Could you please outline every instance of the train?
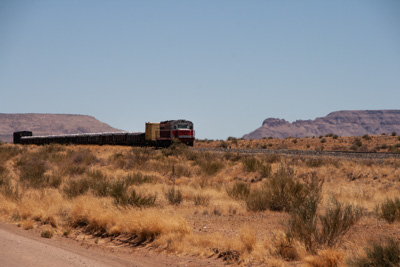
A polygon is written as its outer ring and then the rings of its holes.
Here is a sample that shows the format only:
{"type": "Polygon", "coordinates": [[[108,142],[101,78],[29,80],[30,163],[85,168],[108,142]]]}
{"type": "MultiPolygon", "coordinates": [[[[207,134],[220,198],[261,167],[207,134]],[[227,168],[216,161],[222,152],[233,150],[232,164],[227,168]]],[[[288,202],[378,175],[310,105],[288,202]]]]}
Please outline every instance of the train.
{"type": "Polygon", "coordinates": [[[29,144],[42,145],[55,143],[60,144],[115,145],[137,146],[146,147],[169,147],[176,139],[189,146],[194,146],[195,132],[191,121],[181,119],[179,120],[173,120],[163,121],[159,123],[151,123],[149,122],[145,124],[145,132],[115,132],[93,133],[68,134],[60,135],[33,136],[32,131],[22,131],[14,132],[13,137],[13,144],[29,144]]]}

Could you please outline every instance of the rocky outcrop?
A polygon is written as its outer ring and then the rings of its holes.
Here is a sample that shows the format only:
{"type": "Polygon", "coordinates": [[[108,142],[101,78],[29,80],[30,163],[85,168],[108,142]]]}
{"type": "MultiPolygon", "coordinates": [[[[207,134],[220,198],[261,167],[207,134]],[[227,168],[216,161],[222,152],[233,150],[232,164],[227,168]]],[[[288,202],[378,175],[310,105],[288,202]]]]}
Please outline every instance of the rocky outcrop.
{"type": "Polygon", "coordinates": [[[243,136],[246,139],[260,139],[266,137],[280,138],[293,137],[302,137],[326,135],[331,133],[341,136],[360,136],[366,134],[376,135],[376,134],[396,132],[400,134],[400,110],[362,110],[358,111],[341,111],[333,112],[324,117],[317,118],[314,120],[298,120],[292,123],[283,119],[269,118],[264,121],[261,127],[250,133],[243,136]]]}
{"type": "Polygon", "coordinates": [[[0,113],[0,140],[4,142],[12,142],[12,138],[13,132],[27,130],[32,131],[34,135],[50,135],[65,134],[86,133],[109,132],[113,132],[120,131],[90,116],[84,115],[60,114],[38,114],[34,113],[22,114],[8,114],[0,113]]]}

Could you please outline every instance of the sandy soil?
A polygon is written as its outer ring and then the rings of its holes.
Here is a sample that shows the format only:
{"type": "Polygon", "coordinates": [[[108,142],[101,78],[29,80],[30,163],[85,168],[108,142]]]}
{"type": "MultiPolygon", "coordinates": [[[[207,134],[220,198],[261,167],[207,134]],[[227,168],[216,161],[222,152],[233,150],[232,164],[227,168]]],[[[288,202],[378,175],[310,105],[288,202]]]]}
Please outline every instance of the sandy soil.
{"type": "Polygon", "coordinates": [[[91,241],[79,241],[68,238],[57,236],[50,239],[40,237],[40,231],[34,229],[26,231],[16,226],[0,222],[0,266],[56,266],[60,267],[69,266],[142,266],[146,267],[159,266],[223,266],[223,262],[214,258],[206,259],[201,259],[190,257],[180,257],[172,255],[160,254],[144,248],[136,248],[112,245],[90,245],[91,241]]]}

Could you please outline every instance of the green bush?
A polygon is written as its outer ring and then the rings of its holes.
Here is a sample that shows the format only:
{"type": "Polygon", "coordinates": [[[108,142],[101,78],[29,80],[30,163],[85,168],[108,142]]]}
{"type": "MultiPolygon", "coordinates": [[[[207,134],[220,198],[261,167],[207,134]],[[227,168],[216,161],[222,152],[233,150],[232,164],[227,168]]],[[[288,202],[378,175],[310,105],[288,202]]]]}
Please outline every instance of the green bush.
{"type": "Polygon", "coordinates": [[[394,200],[388,198],[381,204],[377,206],[378,214],[389,223],[393,223],[396,220],[400,220],[400,200],[397,196],[394,200]]]}
{"type": "Polygon", "coordinates": [[[179,205],[183,200],[183,196],[181,190],[176,190],[174,186],[173,186],[169,188],[165,194],[165,196],[169,203],[173,205],[179,205]]]}
{"type": "Polygon", "coordinates": [[[250,186],[247,184],[243,182],[237,182],[230,188],[226,188],[227,193],[231,198],[244,200],[249,196],[250,192],[250,186]]]}
{"type": "Polygon", "coordinates": [[[364,249],[366,253],[366,257],[357,258],[348,262],[350,266],[365,267],[373,267],[377,266],[390,267],[399,266],[400,262],[400,246],[394,239],[388,238],[385,243],[372,242],[370,247],[364,249]]]}

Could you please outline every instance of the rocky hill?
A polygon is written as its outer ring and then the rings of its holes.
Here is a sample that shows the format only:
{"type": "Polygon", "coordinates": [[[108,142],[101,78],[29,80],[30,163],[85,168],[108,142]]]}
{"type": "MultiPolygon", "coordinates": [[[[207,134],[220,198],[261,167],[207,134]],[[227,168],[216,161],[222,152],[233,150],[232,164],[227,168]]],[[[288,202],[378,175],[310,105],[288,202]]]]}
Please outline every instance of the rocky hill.
{"type": "Polygon", "coordinates": [[[244,139],[260,139],[264,137],[282,138],[291,137],[302,137],[326,135],[331,133],[341,136],[361,136],[365,134],[375,135],[383,133],[389,134],[393,132],[400,133],[400,110],[360,110],[358,111],[341,111],[333,112],[324,117],[317,118],[314,120],[298,120],[292,123],[283,119],[269,118],[264,121],[261,127],[250,133],[243,136],[244,139]]]}
{"type": "Polygon", "coordinates": [[[90,116],[84,115],[60,114],[37,114],[33,113],[25,114],[8,114],[0,113],[0,140],[3,142],[12,142],[12,138],[13,132],[18,131],[27,130],[32,131],[34,135],[70,134],[79,133],[111,132],[120,131],[90,116]]]}

